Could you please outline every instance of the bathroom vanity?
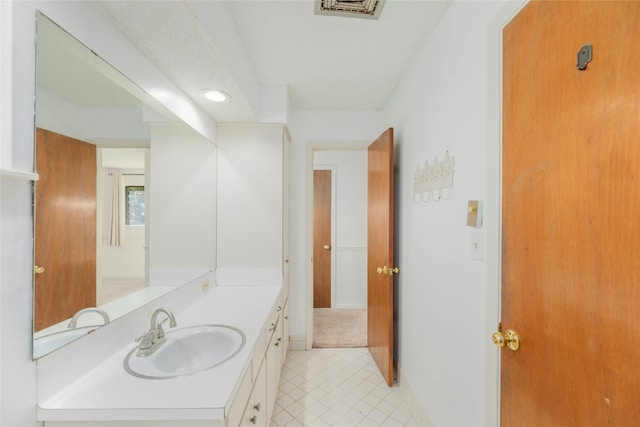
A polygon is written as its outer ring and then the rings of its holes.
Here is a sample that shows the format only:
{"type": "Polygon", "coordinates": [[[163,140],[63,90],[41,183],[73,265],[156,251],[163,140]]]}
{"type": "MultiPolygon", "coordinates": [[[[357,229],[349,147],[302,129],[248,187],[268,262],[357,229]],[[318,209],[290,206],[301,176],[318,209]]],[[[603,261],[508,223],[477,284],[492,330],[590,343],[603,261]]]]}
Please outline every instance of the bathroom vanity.
{"type": "MultiPolygon", "coordinates": [[[[97,342],[80,354],[64,355],[71,345],[59,350],[38,361],[39,395],[38,418],[46,426],[167,426],[267,426],[271,417],[277,393],[281,367],[284,362],[288,345],[288,312],[286,287],[267,284],[260,286],[215,286],[202,290],[209,277],[203,277],[177,290],[156,302],[153,307],[165,307],[174,312],[178,329],[196,325],[228,325],[242,331],[246,342],[237,354],[220,365],[190,375],[159,379],[140,378],[125,371],[123,363],[128,353],[137,346],[134,339],[148,327],[148,309],[131,315],[138,319],[123,319],[84,338],[84,342],[91,339],[97,342]],[[66,358],[74,362],[56,372],[55,367],[60,365],[53,359],[66,358]],[[115,349],[100,358],[100,347],[115,349]],[[130,328],[130,322],[136,323],[136,333],[130,328]],[[73,368],[76,360],[84,369],[73,368]],[[185,302],[194,296],[195,302],[185,302]],[[85,364],[86,359],[91,359],[93,363],[85,364]]],[[[165,330],[169,335],[172,329],[165,325],[165,330]]]]}
{"type": "MultiPolygon", "coordinates": [[[[285,125],[221,125],[217,143],[217,265],[215,269],[173,290],[37,361],[38,393],[37,418],[47,427],[137,427],[144,426],[165,427],[268,426],[276,399],[281,370],[289,343],[288,308],[287,165],[289,137],[285,125]],[[241,332],[245,338],[241,349],[230,358],[219,365],[187,375],[171,376],[167,378],[141,378],[125,370],[126,357],[140,345],[134,340],[149,331],[151,319],[159,321],[165,318],[153,316],[162,308],[172,312],[177,322],[176,329],[207,325],[222,325],[241,332]]],[[[167,323],[164,328],[168,337],[172,330],[167,323]]]]}
{"type": "MultiPolygon", "coordinates": [[[[211,128],[203,124],[209,121],[193,120],[203,126],[187,126],[144,90],[149,89],[146,70],[133,70],[138,79],[129,90],[160,110],[151,116],[149,134],[148,173],[149,207],[154,206],[146,224],[148,245],[145,297],[140,304],[129,304],[125,310],[110,311],[108,324],[92,330],[59,347],[36,354],[37,394],[36,418],[47,427],[185,427],[268,426],[277,395],[281,368],[288,348],[288,157],[289,135],[286,125],[279,123],[226,124],[211,128]],[[134,375],[125,368],[128,356],[141,345],[136,339],[152,331],[164,318],[160,313],[175,317],[177,326],[163,325],[167,337],[180,328],[219,326],[240,332],[243,339],[241,347],[219,364],[187,375],[170,375],[161,378],[134,375]]],[[[45,16],[38,15],[38,32],[44,37],[38,45],[44,51],[46,39],[58,47],[64,38],[74,46],[85,37],[93,39],[94,31],[75,20],[66,23],[81,32],[73,38],[45,16]]],[[[43,108],[58,99],[41,90],[37,118],[52,118],[59,108],[43,108]]],[[[97,62],[102,42],[98,46],[81,54],[97,62]]],[[[126,84],[128,79],[105,64],[101,64],[126,84]]],[[[129,70],[132,62],[125,58],[120,64],[129,70]]],[[[127,52],[125,46],[105,51],[127,52]]],[[[68,333],[66,319],[58,327],[68,333]]],[[[100,37],[112,44],[114,37],[100,37]]],[[[135,296],[129,295],[125,301],[132,302],[135,296]]],[[[38,122],[45,129],[46,122],[38,122]]]]}

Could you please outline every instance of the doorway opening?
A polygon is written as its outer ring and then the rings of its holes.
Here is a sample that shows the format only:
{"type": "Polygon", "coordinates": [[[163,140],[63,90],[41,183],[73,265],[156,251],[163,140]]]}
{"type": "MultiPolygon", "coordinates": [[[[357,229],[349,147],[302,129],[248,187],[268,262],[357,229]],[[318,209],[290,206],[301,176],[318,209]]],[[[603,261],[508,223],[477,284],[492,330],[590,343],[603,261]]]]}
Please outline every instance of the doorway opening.
{"type": "Polygon", "coordinates": [[[370,142],[363,141],[350,143],[308,143],[307,182],[310,196],[307,200],[307,247],[312,257],[311,265],[307,272],[306,337],[306,348],[319,347],[367,347],[367,148],[370,142]]]}

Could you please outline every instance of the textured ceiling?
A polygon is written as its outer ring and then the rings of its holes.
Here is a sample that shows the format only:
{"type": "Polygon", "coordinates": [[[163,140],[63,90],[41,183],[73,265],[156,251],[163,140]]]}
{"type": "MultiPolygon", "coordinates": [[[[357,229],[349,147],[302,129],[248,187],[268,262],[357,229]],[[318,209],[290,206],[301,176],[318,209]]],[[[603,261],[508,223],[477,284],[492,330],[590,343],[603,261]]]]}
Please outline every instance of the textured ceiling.
{"type": "Polygon", "coordinates": [[[197,19],[186,2],[178,1],[102,1],[101,4],[111,16],[115,24],[125,36],[129,39],[170,79],[191,97],[193,101],[197,104],[218,122],[252,121],[256,118],[218,52],[201,28],[197,19]],[[221,88],[232,96],[232,102],[220,105],[202,99],[202,91],[211,88],[221,88]]]}
{"type": "MultiPolygon", "coordinates": [[[[250,122],[258,120],[260,112],[251,85],[287,85],[289,92],[290,108],[296,110],[328,109],[333,110],[364,109],[383,109],[398,83],[448,6],[450,1],[420,0],[386,0],[379,19],[369,19],[316,15],[314,0],[250,0],[115,1],[105,0],[93,4],[104,10],[124,35],[216,122],[250,122]],[[217,87],[231,94],[233,101],[220,105],[202,99],[202,90],[217,87]]],[[[78,97],[91,93],[92,100],[103,99],[96,93],[101,90],[95,79],[92,88],[76,91],[78,97]]],[[[109,89],[101,91],[106,95],[117,95],[117,90],[109,89]]],[[[73,86],[73,79],[67,79],[67,86],[73,86]]]]}

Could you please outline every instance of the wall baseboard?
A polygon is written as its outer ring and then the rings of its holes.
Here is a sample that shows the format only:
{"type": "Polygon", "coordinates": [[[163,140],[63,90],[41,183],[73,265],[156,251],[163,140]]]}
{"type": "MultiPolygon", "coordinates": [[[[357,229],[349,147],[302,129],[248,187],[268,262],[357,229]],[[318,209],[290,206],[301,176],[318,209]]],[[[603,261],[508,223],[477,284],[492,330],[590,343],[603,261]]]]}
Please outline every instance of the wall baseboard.
{"type": "Polygon", "coordinates": [[[433,425],[425,414],[414,393],[413,390],[402,369],[398,365],[397,370],[397,383],[406,400],[412,414],[417,423],[420,427],[433,427],[433,425]]]}
{"type": "Polygon", "coordinates": [[[299,336],[290,336],[289,345],[289,350],[299,351],[303,351],[306,350],[305,343],[305,338],[304,334],[299,336]]]}

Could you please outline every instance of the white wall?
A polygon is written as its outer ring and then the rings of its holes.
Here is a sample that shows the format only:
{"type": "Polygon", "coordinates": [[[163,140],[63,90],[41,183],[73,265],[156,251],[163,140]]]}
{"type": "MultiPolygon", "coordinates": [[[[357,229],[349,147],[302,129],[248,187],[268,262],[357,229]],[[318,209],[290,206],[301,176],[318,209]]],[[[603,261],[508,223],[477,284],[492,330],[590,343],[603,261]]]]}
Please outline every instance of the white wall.
{"type": "MultiPolygon", "coordinates": [[[[491,378],[487,366],[497,365],[497,351],[491,348],[487,325],[492,318],[497,328],[497,313],[488,311],[486,307],[497,307],[497,281],[487,282],[488,271],[485,263],[470,258],[470,236],[472,229],[466,226],[466,207],[469,199],[498,201],[495,169],[499,170],[499,149],[491,152],[492,158],[487,158],[487,147],[499,146],[499,133],[493,128],[500,120],[488,113],[499,114],[499,46],[499,28],[506,18],[497,26],[496,16],[503,13],[506,2],[454,2],[448,9],[438,27],[403,80],[386,110],[391,124],[396,130],[397,146],[397,216],[400,229],[398,255],[401,272],[397,282],[399,313],[398,362],[402,372],[402,378],[413,392],[426,420],[434,425],[463,426],[490,425],[496,423],[497,377],[491,378]],[[417,165],[436,156],[441,160],[447,150],[456,158],[453,191],[449,199],[412,205],[413,173],[417,165]],[[491,187],[486,183],[491,169],[491,187]]],[[[489,241],[496,242],[499,231],[498,209],[493,205],[484,221],[491,223],[489,241]]],[[[492,263],[497,262],[499,248],[492,246],[492,263]]],[[[479,231],[486,234],[486,226],[479,231]]]]}
{"type": "Polygon", "coordinates": [[[319,150],[314,152],[313,162],[315,169],[332,169],[332,208],[334,219],[332,237],[332,308],[366,308],[367,304],[367,220],[367,150],[339,150],[323,151],[319,150]]]}
{"type": "Polygon", "coordinates": [[[178,275],[190,280],[200,275],[203,269],[214,269],[216,265],[216,146],[182,123],[152,123],[151,128],[149,205],[146,219],[149,223],[149,282],[151,286],[179,285],[186,282],[182,278],[176,283],[165,282],[169,270],[182,270],[187,276],[178,275]],[[190,276],[189,271],[199,272],[190,276]]]}
{"type": "Polygon", "coordinates": [[[218,129],[218,174],[220,183],[218,191],[218,211],[217,232],[218,256],[217,267],[227,269],[244,269],[248,268],[273,269],[282,277],[283,255],[282,235],[283,179],[284,127],[280,125],[265,125],[221,125],[218,129]]]}
{"type": "Polygon", "coordinates": [[[148,143],[149,133],[148,124],[143,121],[143,112],[142,107],[88,107],[75,104],[39,86],[37,90],[36,113],[36,123],[38,127],[88,142],[95,142],[96,137],[119,140],[139,140],[141,144],[148,143]]]}

